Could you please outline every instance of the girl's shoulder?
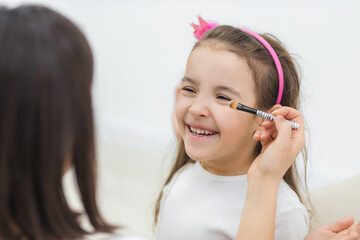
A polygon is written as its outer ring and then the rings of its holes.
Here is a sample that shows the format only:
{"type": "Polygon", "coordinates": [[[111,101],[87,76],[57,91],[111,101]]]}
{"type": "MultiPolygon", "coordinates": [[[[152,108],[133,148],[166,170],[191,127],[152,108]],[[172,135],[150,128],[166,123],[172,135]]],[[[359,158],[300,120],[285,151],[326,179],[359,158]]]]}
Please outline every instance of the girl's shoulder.
{"type": "Polygon", "coordinates": [[[276,212],[276,220],[275,239],[303,239],[309,230],[309,213],[305,206],[301,202],[296,192],[292,190],[288,184],[283,180],[282,180],[279,186],[278,194],[278,198],[276,212]]]}
{"type": "Polygon", "coordinates": [[[187,174],[193,170],[195,166],[196,162],[189,162],[187,163],[175,172],[173,176],[172,175],[172,180],[169,182],[173,182],[177,180],[176,179],[180,176],[185,175],[183,174],[187,174]]]}
{"type": "Polygon", "coordinates": [[[168,192],[172,185],[174,185],[178,178],[181,176],[183,177],[184,174],[186,174],[194,168],[195,164],[194,162],[188,162],[177,171],[172,177],[170,182],[163,188],[163,192],[165,193],[168,192]]]}
{"type": "Polygon", "coordinates": [[[279,186],[278,195],[277,211],[277,215],[282,214],[282,213],[294,210],[306,213],[308,212],[306,208],[300,200],[298,196],[294,190],[292,190],[290,186],[283,180],[282,180],[279,186]]]}

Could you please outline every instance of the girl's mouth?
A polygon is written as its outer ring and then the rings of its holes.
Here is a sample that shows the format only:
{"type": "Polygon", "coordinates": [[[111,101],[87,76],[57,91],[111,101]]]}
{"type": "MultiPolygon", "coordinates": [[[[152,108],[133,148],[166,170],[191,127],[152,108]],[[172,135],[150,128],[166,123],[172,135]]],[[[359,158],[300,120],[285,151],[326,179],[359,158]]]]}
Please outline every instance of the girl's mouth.
{"type": "Polygon", "coordinates": [[[217,134],[217,132],[209,130],[199,129],[196,128],[188,125],[187,126],[190,132],[194,135],[199,137],[210,136],[217,134]]]}

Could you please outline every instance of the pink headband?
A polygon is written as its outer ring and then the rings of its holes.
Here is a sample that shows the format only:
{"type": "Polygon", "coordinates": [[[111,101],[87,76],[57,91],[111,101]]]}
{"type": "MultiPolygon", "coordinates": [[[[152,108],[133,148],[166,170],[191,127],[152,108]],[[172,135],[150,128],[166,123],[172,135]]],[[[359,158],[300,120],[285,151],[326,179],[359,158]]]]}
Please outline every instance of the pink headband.
{"type": "MultiPolygon", "coordinates": [[[[262,44],[270,54],[273,59],[274,62],[278,73],[279,81],[279,85],[278,96],[276,102],[276,104],[280,104],[282,98],[284,82],[283,75],[282,67],[277,55],[274,50],[268,42],[258,34],[248,30],[240,28],[240,30],[241,30],[247,33],[252,36],[262,44]]],[[[199,16],[198,15],[200,25],[197,25],[193,23],[191,25],[193,26],[194,30],[194,36],[200,41],[204,33],[208,30],[217,26],[218,26],[218,24],[214,22],[209,21],[207,22],[204,20],[199,16]]]]}

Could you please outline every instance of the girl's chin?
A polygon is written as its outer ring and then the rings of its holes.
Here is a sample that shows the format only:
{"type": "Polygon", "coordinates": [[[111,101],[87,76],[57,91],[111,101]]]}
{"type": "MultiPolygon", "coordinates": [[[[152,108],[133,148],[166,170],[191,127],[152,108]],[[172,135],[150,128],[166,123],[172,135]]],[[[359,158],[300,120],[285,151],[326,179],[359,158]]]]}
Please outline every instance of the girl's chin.
{"type": "Polygon", "coordinates": [[[185,148],[185,150],[187,154],[192,160],[197,161],[207,161],[213,159],[214,159],[214,154],[217,155],[216,152],[217,147],[215,144],[207,143],[209,144],[194,142],[190,139],[186,139],[184,142],[185,148]]]}
{"type": "Polygon", "coordinates": [[[187,154],[190,158],[191,159],[197,162],[203,161],[207,161],[211,159],[209,155],[207,153],[206,155],[202,154],[197,154],[191,151],[186,151],[187,154]]]}

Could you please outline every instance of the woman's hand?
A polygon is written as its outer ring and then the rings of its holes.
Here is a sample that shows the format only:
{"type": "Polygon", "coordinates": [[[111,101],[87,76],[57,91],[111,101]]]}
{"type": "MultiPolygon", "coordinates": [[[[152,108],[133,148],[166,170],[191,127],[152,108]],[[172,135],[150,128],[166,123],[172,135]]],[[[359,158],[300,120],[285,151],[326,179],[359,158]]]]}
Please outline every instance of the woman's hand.
{"type": "Polygon", "coordinates": [[[352,217],[346,217],[339,220],[334,223],[327,225],[324,226],[314,230],[307,235],[305,239],[306,240],[358,240],[360,237],[360,223],[359,221],[356,225],[352,225],[354,224],[354,218],[352,217]]]}
{"type": "Polygon", "coordinates": [[[255,178],[261,177],[279,182],[286,172],[294,162],[296,158],[303,148],[305,144],[304,128],[304,124],[302,116],[298,110],[288,107],[279,107],[271,113],[276,117],[275,123],[269,120],[264,120],[259,130],[255,132],[253,137],[255,141],[260,141],[262,145],[262,151],[254,161],[248,171],[248,182],[255,178]],[[300,124],[300,128],[295,130],[284,120],[286,119],[300,124]]]}
{"type": "Polygon", "coordinates": [[[262,151],[256,158],[251,165],[247,173],[248,184],[246,201],[244,207],[237,237],[237,239],[255,239],[270,240],[274,239],[277,193],[280,182],[286,172],[294,162],[296,158],[305,145],[304,129],[304,125],[302,117],[299,111],[289,107],[281,107],[271,113],[276,116],[275,123],[270,121],[264,121],[259,129],[254,135],[254,140],[261,141],[262,147],[262,151]],[[292,130],[291,126],[284,120],[286,119],[300,124],[299,130],[292,130]]]}

